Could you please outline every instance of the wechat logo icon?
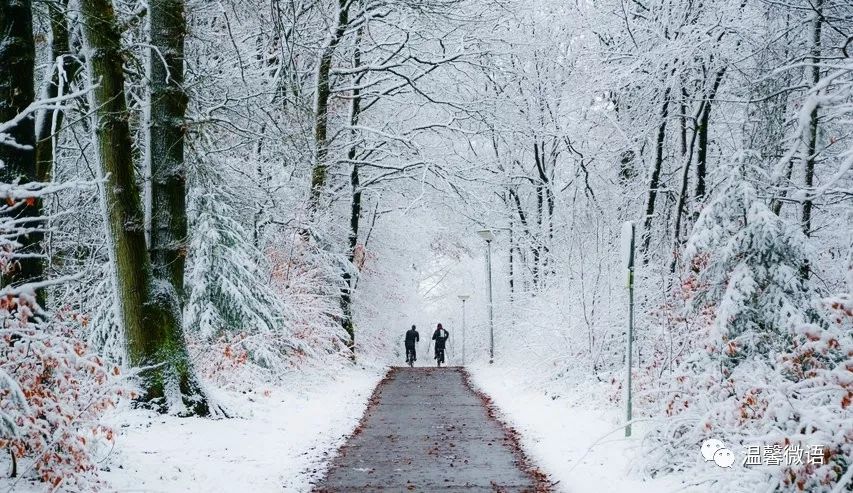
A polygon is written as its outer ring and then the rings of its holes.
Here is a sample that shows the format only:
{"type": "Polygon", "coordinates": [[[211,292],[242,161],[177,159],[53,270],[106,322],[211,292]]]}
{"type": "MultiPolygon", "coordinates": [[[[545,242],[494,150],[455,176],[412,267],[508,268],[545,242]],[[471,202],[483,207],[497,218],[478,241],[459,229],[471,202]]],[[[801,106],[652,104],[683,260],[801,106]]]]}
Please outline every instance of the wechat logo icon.
{"type": "Polygon", "coordinates": [[[712,461],[718,466],[724,468],[730,468],[733,464],[735,460],[734,454],[730,449],[726,448],[722,441],[712,438],[704,441],[701,446],[701,454],[706,462],[712,461]]]}

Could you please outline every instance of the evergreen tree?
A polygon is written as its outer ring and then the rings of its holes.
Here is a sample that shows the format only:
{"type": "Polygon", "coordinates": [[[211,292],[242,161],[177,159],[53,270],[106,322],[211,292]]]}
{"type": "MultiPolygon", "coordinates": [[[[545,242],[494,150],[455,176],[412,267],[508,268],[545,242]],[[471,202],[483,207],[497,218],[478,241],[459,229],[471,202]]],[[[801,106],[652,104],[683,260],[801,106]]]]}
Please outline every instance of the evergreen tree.
{"type": "Polygon", "coordinates": [[[689,468],[688,460],[672,459],[685,444],[701,443],[705,438],[720,438],[731,445],[779,444],[780,448],[791,444],[807,450],[810,444],[820,444],[826,454],[822,465],[789,464],[780,475],[760,469],[747,469],[744,474],[751,482],[773,484],[785,490],[795,487],[801,491],[831,491],[832,484],[842,484],[849,475],[850,438],[848,408],[853,401],[847,364],[853,343],[844,295],[824,300],[801,274],[801,268],[813,255],[803,231],[779,218],[757,195],[753,187],[741,177],[732,173],[718,195],[702,211],[685,250],[685,258],[693,270],[681,288],[688,304],[684,320],[691,347],[683,364],[676,369],[664,399],[666,419],[649,434],[649,463],[668,470],[689,468]]]}
{"type": "Polygon", "coordinates": [[[705,288],[699,291],[693,302],[694,308],[711,305],[716,311],[711,338],[721,346],[727,366],[731,368],[745,358],[760,355],[766,356],[789,347],[790,333],[803,325],[817,322],[819,317],[813,306],[815,295],[800,274],[801,267],[807,263],[810,253],[805,236],[798,230],[789,226],[758,199],[752,185],[733,175],[723,190],[702,211],[685,251],[687,259],[703,264],[698,273],[698,280],[705,288]]]}
{"type": "Polygon", "coordinates": [[[298,341],[292,340],[291,326],[286,319],[287,306],[281,296],[275,292],[270,283],[270,277],[263,254],[255,248],[252,242],[245,240],[251,236],[235,217],[234,210],[223,196],[228,192],[207,190],[194,198],[192,208],[195,213],[190,244],[191,264],[187,278],[189,297],[185,313],[185,323],[188,330],[206,341],[218,340],[237,341],[246,350],[251,361],[265,368],[280,370],[288,353],[299,346],[298,341]]]}

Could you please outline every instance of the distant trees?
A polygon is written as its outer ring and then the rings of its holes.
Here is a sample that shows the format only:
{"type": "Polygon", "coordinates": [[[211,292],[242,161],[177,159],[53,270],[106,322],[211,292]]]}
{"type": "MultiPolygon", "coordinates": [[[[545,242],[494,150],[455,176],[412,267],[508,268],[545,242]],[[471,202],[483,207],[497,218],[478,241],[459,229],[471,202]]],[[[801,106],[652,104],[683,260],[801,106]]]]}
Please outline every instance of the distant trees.
{"type": "Polygon", "coordinates": [[[353,302],[359,270],[354,260],[359,243],[365,191],[380,189],[385,183],[414,177],[419,169],[430,169],[429,164],[418,153],[414,144],[417,135],[445,125],[428,120],[413,128],[409,125],[389,124],[385,120],[406,97],[413,99],[405,104],[410,107],[441,106],[442,102],[431,99],[429,85],[437,72],[460,61],[464,55],[450,37],[454,24],[439,30],[430,21],[448,19],[463,2],[455,0],[406,1],[393,4],[370,0],[358,1],[340,0],[327,5],[326,22],[328,33],[317,56],[313,95],[313,150],[310,192],[307,206],[310,218],[316,218],[318,208],[334,206],[334,202],[345,196],[348,207],[341,220],[350,225],[340,245],[331,250],[345,252],[341,268],[341,325],[348,335],[350,348],[355,348],[355,328],[353,302]]]}

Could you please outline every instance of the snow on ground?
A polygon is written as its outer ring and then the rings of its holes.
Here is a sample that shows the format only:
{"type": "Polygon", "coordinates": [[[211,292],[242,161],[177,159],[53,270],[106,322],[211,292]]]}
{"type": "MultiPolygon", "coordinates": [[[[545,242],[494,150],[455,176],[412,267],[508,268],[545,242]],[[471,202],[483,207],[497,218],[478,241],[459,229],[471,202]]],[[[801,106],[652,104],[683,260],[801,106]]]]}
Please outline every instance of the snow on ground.
{"type": "Polygon", "coordinates": [[[114,416],[111,424],[120,432],[115,448],[105,462],[110,469],[103,476],[118,492],[207,492],[211,491],[294,492],[310,490],[310,481],[323,474],[326,462],[354,429],[363,413],[370,395],[384,373],[384,369],[350,369],[342,370],[332,377],[294,375],[292,381],[278,388],[261,388],[250,394],[225,394],[217,396],[239,414],[238,418],[217,420],[171,417],[140,411],[128,411],[114,416]]]}
{"type": "Polygon", "coordinates": [[[474,385],[491,397],[502,419],[520,433],[522,446],[532,461],[557,482],[556,490],[568,493],[656,493],[681,492],[698,493],[706,491],[685,484],[674,476],[644,480],[631,471],[643,432],[639,424],[635,424],[632,438],[624,439],[624,431],[619,425],[620,412],[615,408],[584,406],[582,397],[564,395],[553,399],[542,390],[529,384],[517,370],[485,365],[477,365],[468,368],[474,385]]]}

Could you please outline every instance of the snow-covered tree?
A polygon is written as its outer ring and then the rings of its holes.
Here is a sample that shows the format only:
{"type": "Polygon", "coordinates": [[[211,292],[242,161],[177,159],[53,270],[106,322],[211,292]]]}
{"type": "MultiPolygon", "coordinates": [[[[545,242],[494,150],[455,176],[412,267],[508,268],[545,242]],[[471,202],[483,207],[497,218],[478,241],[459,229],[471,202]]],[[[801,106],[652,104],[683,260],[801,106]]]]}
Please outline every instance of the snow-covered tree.
{"type": "MultiPolygon", "coordinates": [[[[682,323],[691,348],[674,372],[662,402],[667,419],[658,423],[652,435],[649,465],[653,470],[690,468],[690,460],[673,460],[707,437],[723,437],[727,443],[745,446],[765,443],[797,446],[807,451],[811,443],[824,447],[826,458],[822,465],[791,465],[783,469],[753,469],[744,474],[754,474],[753,481],[773,482],[780,487],[811,491],[831,491],[849,476],[850,430],[844,423],[850,418],[850,381],[841,376],[847,366],[853,341],[844,316],[831,321],[831,313],[802,272],[803,266],[814,256],[802,231],[779,218],[757,195],[753,187],[739,174],[733,174],[714,199],[703,209],[685,249],[685,260],[693,269],[681,290],[688,292],[685,318],[682,323]]],[[[726,483],[725,475],[705,477],[706,481],[726,483]]]]}
{"type": "Polygon", "coordinates": [[[289,358],[310,349],[294,337],[292,321],[288,319],[288,304],[295,302],[282,297],[271,283],[272,273],[263,254],[248,240],[250,234],[234,217],[234,212],[223,192],[205,191],[194,198],[192,208],[195,213],[192,228],[190,267],[187,277],[188,298],[185,313],[185,323],[191,338],[199,338],[204,342],[226,344],[229,350],[244,353],[250,362],[266,370],[270,376],[282,374],[290,365],[289,358]]]}
{"type": "Polygon", "coordinates": [[[820,320],[813,307],[814,294],[800,272],[811,256],[806,238],[773,213],[757,196],[752,186],[734,175],[716,198],[703,209],[685,249],[685,256],[691,261],[704,263],[697,276],[697,281],[706,287],[696,295],[694,302],[698,310],[709,304],[717,309],[712,335],[722,346],[717,349],[730,364],[724,365],[732,369],[744,360],[777,352],[789,344],[789,331],[820,320]]]}
{"type": "MultiPolygon", "coordinates": [[[[99,355],[82,337],[90,320],[78,312],[60,308],[47,313],[37,302],[36,291],[50,287],[55,289],[68,282],[69,277],[12,284],[8,279],[0,289],[0,449],[7,451],[11,460],[11,475],[28,472],[26,479],[37,478],[57,489],[96,490],[102,486],[97,474],[96,451],[103,442],[113,442],[113,430],[101,423],[102,415],[124,398],[133,397],[128,384],[122,380],[118,366],[99,355]]],[[[50,218],[43,217],[33,221],[18,221],[12,212],[20,209],[20,203],[45,198],[75,184],[59,185],[36,183],[13,185],[0,184],[0,251],[4,252],[0,265],[3,275],[16,269],[21,259],[31,255],[21,252],[18,239],[34,228],[44,228],[50,218]]]]}

